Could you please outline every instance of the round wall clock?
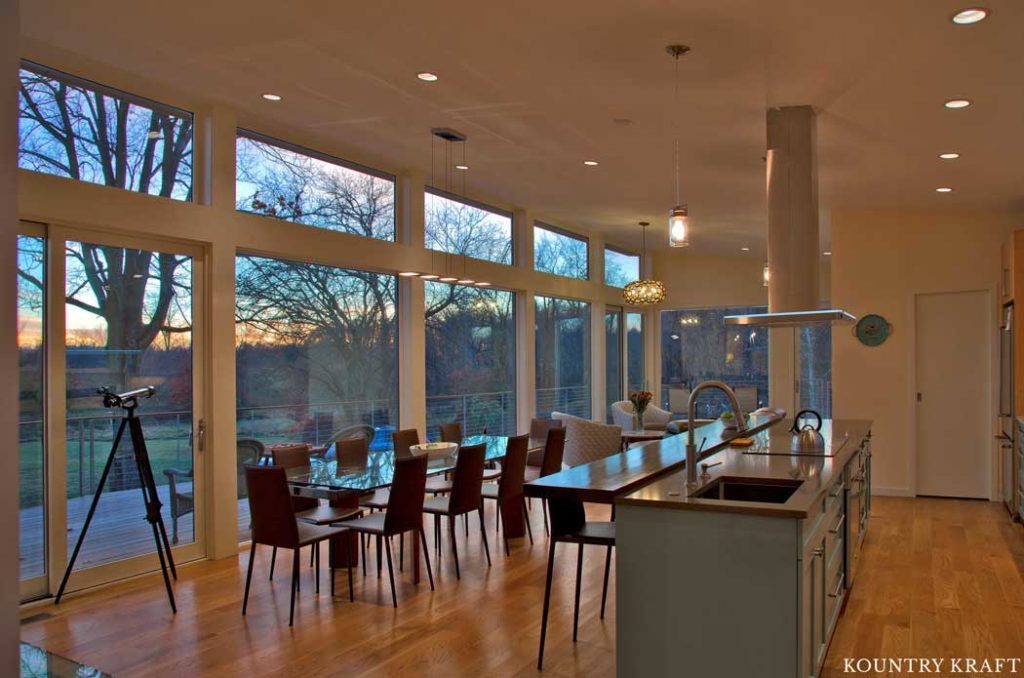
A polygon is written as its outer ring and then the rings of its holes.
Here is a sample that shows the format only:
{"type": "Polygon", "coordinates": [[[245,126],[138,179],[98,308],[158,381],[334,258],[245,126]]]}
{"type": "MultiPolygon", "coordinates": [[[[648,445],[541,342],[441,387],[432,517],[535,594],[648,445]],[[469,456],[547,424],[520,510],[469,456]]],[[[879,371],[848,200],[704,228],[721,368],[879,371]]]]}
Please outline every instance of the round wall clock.
{"type": "Polygon", "coordinates": [[[862,344],[872,347],[878,346],[885,342],[892,330],[891,326],[885,318],[876,314],[869,314],[864,316],[856,323],[855,330],[855,335],[862,344]]]}

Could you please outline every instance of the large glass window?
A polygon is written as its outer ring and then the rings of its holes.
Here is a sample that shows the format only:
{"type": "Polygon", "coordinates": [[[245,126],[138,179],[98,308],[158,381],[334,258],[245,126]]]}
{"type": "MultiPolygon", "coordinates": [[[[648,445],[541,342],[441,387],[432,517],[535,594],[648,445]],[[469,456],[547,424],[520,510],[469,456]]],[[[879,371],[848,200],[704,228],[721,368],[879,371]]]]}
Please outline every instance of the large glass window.
{"type": "MultiPolygon", "coordinates": [[[[702,381],[714,379],[723,381],[736,390],[742,407],[748,412],[768,401],[768,334],[765,328],[754,326],[725,326],[723,316],[733,314],[765,313],[766,307],[742,307],[665,311],[661,312],[662,378],[662,403],[668,407],[670,388],[688,391],[702,381]]],[[[729,407],[727,398],[718,391],[712,390],[701,395],[697,410],[699,417],[716,417],[729,407]]]]}
{"type": "MultiPolygon", "coordinates": [[[[236,328],[237,436],[244,441],[254,440],[264,445],[297,441],[315,446],[329,444],[334,433],[352,425],[368,425],[377,429],[371,448],[383,449],[391,445],[391,432],[398,423],[398,365],[397,282],[394,276],[270,258],[240,255],[236,259],[236,328]]],[[[240,527],[247,527],[247,516],[240,516],[240,527]]]]}
{"type": "Polygon", "coordinates": [[[797,329],[799,345],[799,377],[800,409],[813,409],[826,418],[830,418],[832,413],[831,352],[831,325],[825,325],[801,327],[797,329]]]}
{"type": "Polygon", "coordinates": [[[626,348],[628,391],[644,390],[645,382],[644,324],[644,314],[635,312],[627,312],[626,317],[626,348]]]}
{"type": "Polygon", "coordinates": [[[585,302],[551,297],[535,296],[536,417],[550,417],[554,410],[586,418],[591,418],[591,395],[590,304],[585,302]]]}
{"type": "Polygon", "coordinates": [[[428,436],[437,437],[439,424],[460,421],[464,436],[484,433],[514,435],[516,430],[515,381],[516,377],[515,296],[513,292],[431,282],[425,284],[426,300],[425,329],[426,355],[426,404],[428,436]]]}
{"type": "Polygon", "coordinates": [[[238,210],[282,219],[311,226],[384,240],[395,240],[395,182],[394,177],[308,150],[290,146],[251,132],[240,130],[236,139],[236,206],[238,210]]]}
{"type": "Polygon", "coordinates": [[[27,579],[45,574],[46,555],[45,538],[45,489],[43,336],[44,302],[44,242],[43,238],[19,235],[17,241],[18,286],[17,319],[18,323],[19,387],[19,462],[20,526],[19,539],[20,579],[27,579]]]}
{"type": "Polygon", "coordinates": [[[425,194],[425,244],[428,249],[506,264],[512,264],[512,214],[483,206],[434,189],[428,189],[425,194]]]}
{"type": "Polygon", "coordinates": [[[604,252],[605,284],[614,287],[625,287],[628,283],[638,280],[640,276],[640,257],[607,246],[604,252]]]}
{"type": "Polygon", "coordinates": [[[605,313],[605,352],[606,374],[606,419],[609,423],[613,422],[611,405],[624,399],[623,386],[623,339],[622,326],[623,314],[621,309],[608,309],[605,313]]]}
{"type": "Polygon", "coordinates": [[[589,249],[589,241],[583,237],[572,235],[549,226],[536,223],[534,227],[534,270],[577,279],[588,279],[589,275],[588,261],[589,249]]]}
{"type": "Polygon", "coordinates": [[[193,117],[190,113],[93,83],[23,60],[20,75],[19,162],[21,168],[117,188],[181,200],[192,200],[193,117]]]}

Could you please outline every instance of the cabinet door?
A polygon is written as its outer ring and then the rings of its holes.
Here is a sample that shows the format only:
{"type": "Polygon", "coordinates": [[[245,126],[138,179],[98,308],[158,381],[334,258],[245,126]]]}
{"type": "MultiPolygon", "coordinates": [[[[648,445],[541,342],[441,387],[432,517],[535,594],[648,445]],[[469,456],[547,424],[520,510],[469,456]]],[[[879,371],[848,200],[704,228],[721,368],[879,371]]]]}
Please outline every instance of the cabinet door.
{"type": "Polygon", "coordinates": [[[816,564],[817,559],[809,554],[801,563],[801,592],[799,646],[800,660],[800,678],[809,678],[815,675],[816,670],[815,657],[814,615],[813,570],[816,564]]]}
{"type": "Polygon", "coordinates": [[[825,542],[824,537],[819,545],[815,547],[812,553],[812,569],[811,574],[813,614],[813,643],[814,671],[812,675],[818,676],[818,669],[821,665],[827,645],[827,631],[826,614],[827,598],[826,591],[825,542]]]}

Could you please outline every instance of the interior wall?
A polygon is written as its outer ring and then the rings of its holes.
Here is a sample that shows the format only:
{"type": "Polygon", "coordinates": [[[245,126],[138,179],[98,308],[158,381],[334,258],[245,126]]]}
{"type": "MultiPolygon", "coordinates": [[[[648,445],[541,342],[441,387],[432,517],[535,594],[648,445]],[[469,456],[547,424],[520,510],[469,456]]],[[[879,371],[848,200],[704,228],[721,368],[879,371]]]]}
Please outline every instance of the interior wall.
{"type": "MultiPolygon", "coordinates": [[[[859,317],[873,312],[886,318],[894,328],[891,336],[882,346],[871,348],[861,345],[849,327],[833,331],[833,408],[840,417],[873,419],[873,489],[879,493],[913,495],[915,482],[914,294],[971,290],[992,290],[993,318],[997,318],[1001,244],[1013,229],[1024,227],[1024,214],[939,211],[921,212],[883,211],[836,211],[832,217],[832,272],[831,299],[834,305],[859,317]]],[[[987,368],[991,375],[993,395],[997,381],[997,353],[993,351],[991,365],[949,365],[950,373],[987,368]]],[[[992,463],[992,497],[996,494],[997,446],[989,440],[992,463]]],[[[997,327],[993,322],[992,342],[995,346],[997,327]]],[[[997,423],[993,402],[992,431],[997,423]]],[[[950,318],[950,331],[955,331],[955,319],[950,318]]]]}
{"type": "Polygon", "coordinates": [[[0,409],[0,448],[8,452],[0,455],[0,542],[7,547],[0,550],[0,674],[14,676],[19,672],[18,647],[19,627],[18,623],[19,577],[18,538],[18,455],[9,452],[17,449],[17,430],[18,408],[11,405],[18,399],[17,384],[18,378],[16,336],[16,253],[17,199],[16,170],[17,139],[18,5],[17,0],[0,0],[0,271],[5,272],[0,281],[0,380],[3,388],[0,401],[7,405],[0,409]]]}
{"type": "Polygon", "coordinates": [[[767,305],[767,288],[763,286],[763,260],[753,256],[720,256],[691,254],[681,250],[659,250],[653,253],[653,274],[667,285],[667,297],[660,307],[666,309],[728,306],[767,305]]]}

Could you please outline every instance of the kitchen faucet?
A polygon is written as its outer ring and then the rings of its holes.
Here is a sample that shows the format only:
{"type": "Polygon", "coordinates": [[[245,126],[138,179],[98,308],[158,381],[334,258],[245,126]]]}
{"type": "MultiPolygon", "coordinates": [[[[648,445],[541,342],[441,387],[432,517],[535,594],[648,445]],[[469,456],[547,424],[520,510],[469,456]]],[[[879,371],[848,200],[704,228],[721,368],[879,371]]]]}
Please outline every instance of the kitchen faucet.
{"type": "Polygon", "coordinates": [[[688,441],[686,447],[687,484],[693,484],[697,483],[697,448],[695,442],[695,420],[696,414],[695,410],[697,398],[700,392],[708,388],[716,388],[724,392],[729,399],[737,424],[737,431],[741,432],[746,430],[746,423],[744,415],[741,410],[735,393],[728,385],[721,381],[715,380],[709,380],[699,384],[691,391],[688,402],[688,422],[687,427],[688,441]]]}

